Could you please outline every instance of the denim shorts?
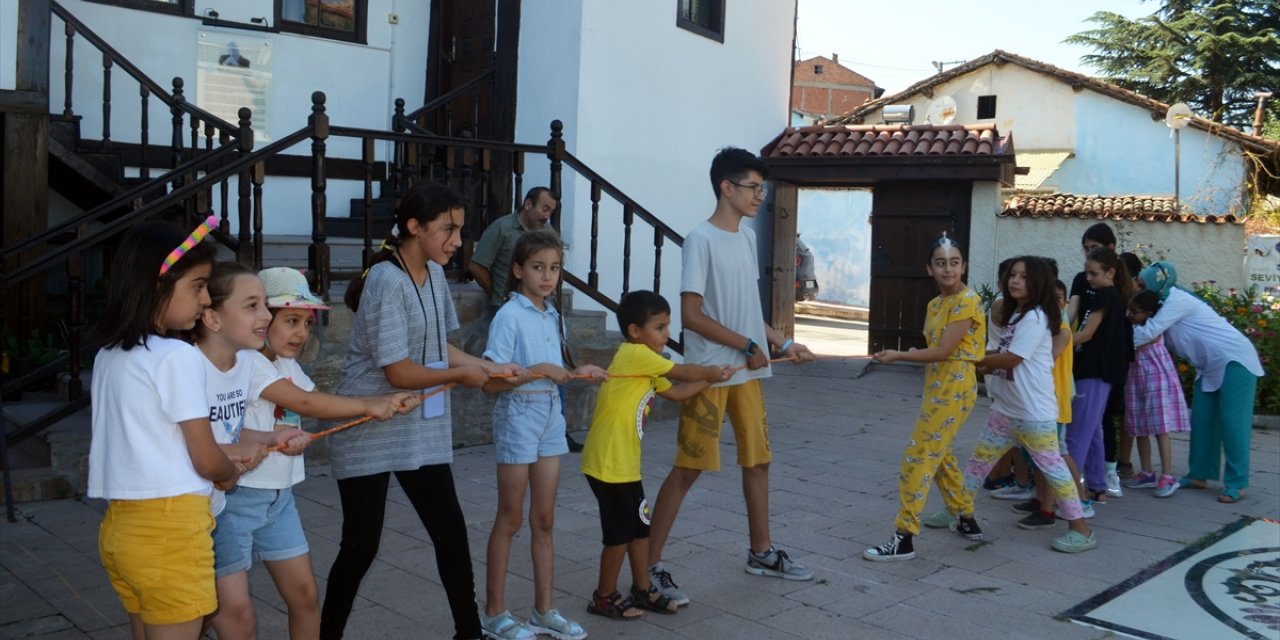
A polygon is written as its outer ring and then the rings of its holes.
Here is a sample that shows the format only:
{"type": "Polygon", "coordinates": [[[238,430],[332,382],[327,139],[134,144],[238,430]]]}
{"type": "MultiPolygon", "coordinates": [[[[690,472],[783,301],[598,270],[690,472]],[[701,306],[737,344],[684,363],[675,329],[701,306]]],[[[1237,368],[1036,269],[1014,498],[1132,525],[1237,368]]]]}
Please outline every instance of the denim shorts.
{"type": "Polygon", "coordinates": [[[498,464],[533,464],[538,458],[564,455],[569,452],[566,437],[566,425],[558,392],[553,389],[546,392],[508,392],[500,395],[494,409],[494,429],[495,457],[498,464]]]}
{"type": "Polygon", "coordinates": [[[309,547],[301,524],[292,490],[288,488],[280,490],[239,487],[227,494],[227,506],[217,518],[217,525],[213,535],[216,576],[219,578],[250,569],[254,555],[266,562],[271,562],[289,559],[308,553],[309,547]]]}

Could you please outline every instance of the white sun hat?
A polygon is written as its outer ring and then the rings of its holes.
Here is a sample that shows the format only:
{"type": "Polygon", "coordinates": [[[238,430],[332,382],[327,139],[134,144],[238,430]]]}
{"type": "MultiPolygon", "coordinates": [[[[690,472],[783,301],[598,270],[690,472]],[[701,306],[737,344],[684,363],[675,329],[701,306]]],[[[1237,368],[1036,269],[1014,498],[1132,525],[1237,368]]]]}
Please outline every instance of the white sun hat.
{"type": "Polygon", "coordinates": [[[267,296],[267,307],[272,308],[294,308],[314,310],[326,310],[331,308],[312,293],[309,288],[305,276],[298,270],[284,267],[262,269],[258,274],[264,285],[267,296]]]}

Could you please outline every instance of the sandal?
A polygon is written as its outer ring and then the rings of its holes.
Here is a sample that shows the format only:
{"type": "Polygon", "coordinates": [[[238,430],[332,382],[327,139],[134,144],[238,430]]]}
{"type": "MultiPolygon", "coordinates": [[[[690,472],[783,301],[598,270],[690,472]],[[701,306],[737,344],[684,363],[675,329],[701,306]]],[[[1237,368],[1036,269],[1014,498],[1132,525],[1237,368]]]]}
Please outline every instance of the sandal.
{"type": "Polygon", "coordinates": [[[598,591],[593,591],[592,598],[587,607],[589,613],[602,616],[616,620],[628,621],[637,619],[644,613],[631,598],[623,598],[617,590],[606,596],[600,596],[598,591]]]}
{"type": "Polygon", "coordinates": [[[1106,490],[1095,490],[1090,488],[1086,488],[1086,491],[1089,497],[1088,499],[1097,504],[1106,504],[1108,496],[1106,490]]]}
{"type": "Polygon", "coordinates": [[[638,607],[651,611],[666,614],[676,614],[679,606],[671,599],[660,592],[656,587],[651,585],[647,591],[635,585],[631,585],[631,598],[638,607]]]}
{"type": "Polygon", "coordinates": [[[1207,488],[1207,482],[1204,480],[1192,478],[1185,476],[1179,480],[1179,484],[1182,488],[1199,489],[1203,489],[1207,488]]]}
{"type": "Polygon", "coordinates": [[[1218,503],[1232,504],[1238,502],[1244,498],[1246,492],[1242,489],[1225,489],[1217,498],[1218,503]]]}

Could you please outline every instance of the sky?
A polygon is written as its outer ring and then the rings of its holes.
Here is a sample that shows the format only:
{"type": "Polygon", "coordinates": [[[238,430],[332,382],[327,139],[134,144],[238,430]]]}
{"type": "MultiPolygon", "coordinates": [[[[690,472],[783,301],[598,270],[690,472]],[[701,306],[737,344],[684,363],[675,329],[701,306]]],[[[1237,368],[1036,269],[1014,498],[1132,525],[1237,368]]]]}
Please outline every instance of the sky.
{"type": "Polygon", "coordinates": [[[1066,37],[1095,27],[1087,19],[1097,11],[1109,11],[1133,18],[1154,14],[1161,4],[1158,0],[956,0],[798,0],[797,48],[800,59],[838,53],[841,64],[874,81],[890,95],[937,72],[931,62],[943,61],[945,70],[998,49],[1092,76],[1098,71],[1080,63],[1079,57],[1092,52],[1086,47],[1062,43],[1066,37]]]}

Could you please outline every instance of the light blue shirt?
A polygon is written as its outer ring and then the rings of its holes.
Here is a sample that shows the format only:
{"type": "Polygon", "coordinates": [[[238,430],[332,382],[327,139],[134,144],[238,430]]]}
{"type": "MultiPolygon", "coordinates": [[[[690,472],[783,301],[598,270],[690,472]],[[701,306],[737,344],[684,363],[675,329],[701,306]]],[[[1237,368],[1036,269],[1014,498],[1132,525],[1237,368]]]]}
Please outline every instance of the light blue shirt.
{"type": "MultiPolygon", "coordinates": [[[[511,297],[497,312],[490,326],[488,341],[483,357],[497,363],[514,363],[526,368],[545,363],[563,367],[559,316],[549,300],[544,300],[545,309],[539,309],[522,293],[513,293],[511,297]]],[[[556,391],[555,383],[547,379],[538,379],[518,388],[522,391],[556,391]]]]}

